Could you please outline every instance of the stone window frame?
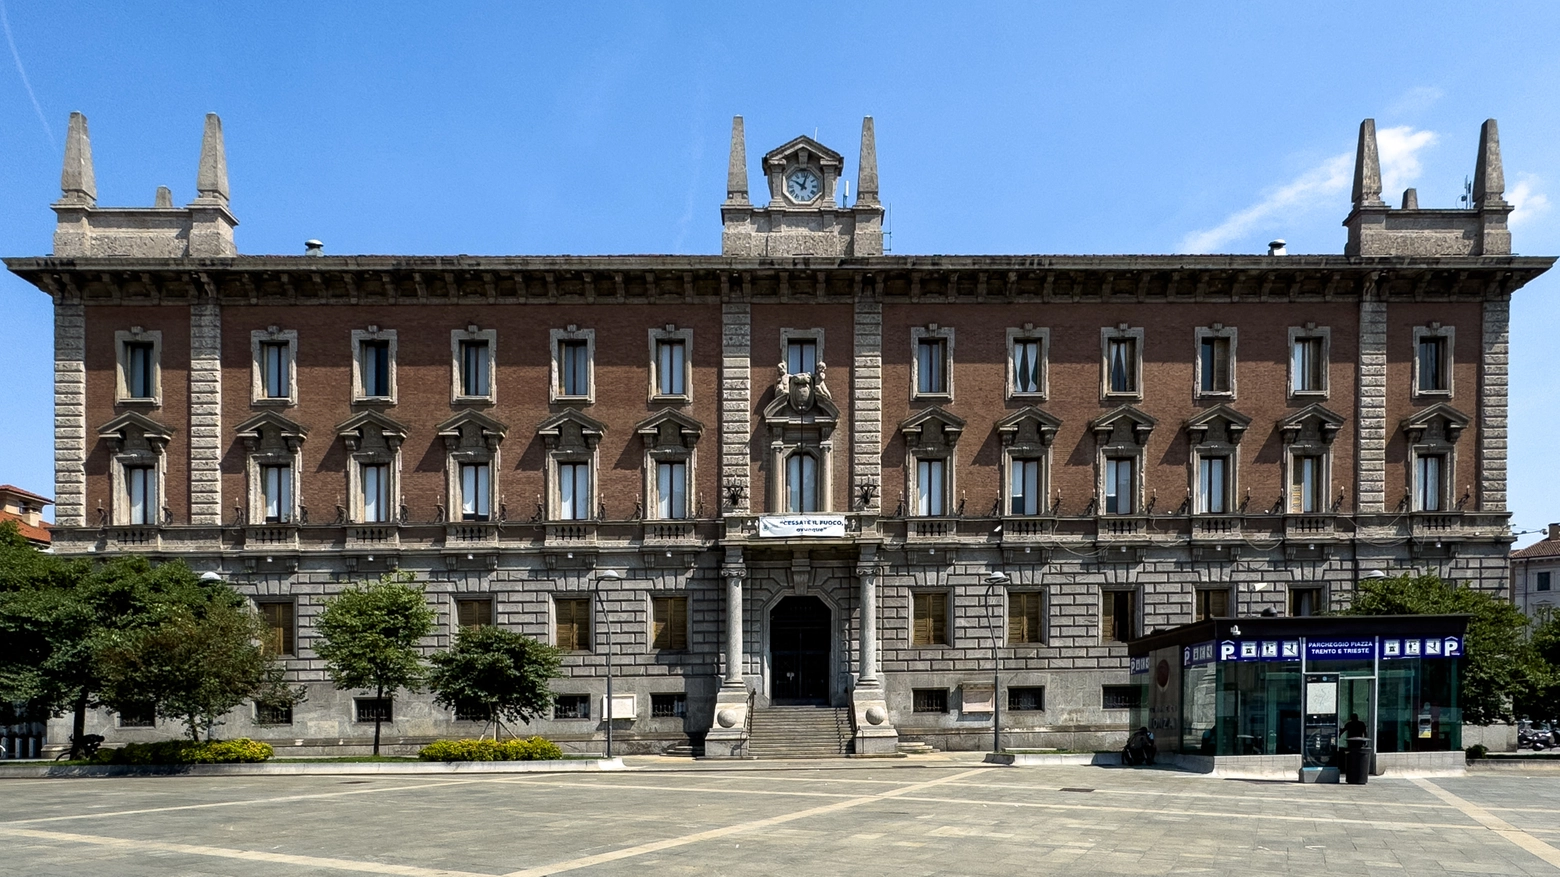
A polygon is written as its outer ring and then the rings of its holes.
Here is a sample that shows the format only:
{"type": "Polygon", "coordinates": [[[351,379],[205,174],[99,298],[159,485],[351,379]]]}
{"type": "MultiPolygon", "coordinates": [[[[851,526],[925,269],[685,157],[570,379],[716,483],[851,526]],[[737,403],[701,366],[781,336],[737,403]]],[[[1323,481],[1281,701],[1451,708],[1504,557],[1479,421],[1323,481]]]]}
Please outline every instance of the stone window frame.
{"type": "Polygon", "coordinates": [[[133,326],[126,330],[119,330],[114,333],[116,356],[116,388],[115,405],[160,408],[163,404],[163,381],[161,359],[163,334],[161,330],[148,330],[138,326],[133,326]],[[130,347],[132,343],[151,344],[152,395],[148,397],[131,396],[129,392],[130,347]]]}
{"type": "Polygon", "coordinates": [[[1188,421],[1185,427],[1189,450],[1188,488],[1191,499],[1190,512],[1195,515],[1213,515],[1218,516],[1238,514],[1241,462],[1241,439],[1249,425],[1249,420],[1227,405],[1219,405],[1188,421]],[[1224,476],[1224,510],[1216,512],[1207,509],[1201,489],[1201,464],[1204,458],[1226,458],[1226,470],[1224,476]],[[1223,440],[1209,440],[1210,424],[1222,419],[1225,425],[1223,440]]]}
{"type": "Polygon", "coordinates": [[[596,654],[596,628],[597,616],[600,608],[597,604],[595,595],[589,591],[553,591],[547,595],[547,627],[549,635],[547,644],[559,649],[563,656],[580,656],[596,654]],[[583,602],[587,604],[589,616],[585,649],[565,648],[559,644],[558,615],[558,601],[583,602]]]}
{"type": "Polygon", "coordinates": [[[599,444],[605,429],[586,415],[571,409],[554,416],[544,423],[542,431],[545,449],[544,484],[546,521],[596,521],[601,504],[599,477],[600,469],[599,444]],[[559,466],[568,463],[586,463],[589,498],[585,516],[566,519],[561,517],[562,498],[559,466]],[[565,422],[574,424],[572,428],[565,426],[565,422]]]}
{"type": "Polygon", "coordinates": [[[696,474],[697,462],[697,444],[702,435],[702,427],[695,429],[692,424],[684,423],[687,415],[657,414],[646,420],[636,428],[644,449],[643,465],[643,518],[648,521],[693,520],[697,518],[696,474]],[[684,515],[680,518],[662,518],[659,514],[659,463],[684,463],[684,515]],[[678,423],[681,442],[676,445],[664,445],[660,443],[660,426],[668,420],[678,423]]]}
{"type": "Polygon", "coordinates": [[[954,370],[955,360],[955,327],[941,325],[937,323],[929,323],[925,326],[912,327],[910,333],[910,397],[911,401],[952,402],[955,394],[954,370]],[[940,392],[920,392],[920,380],[919,353],[922,342],[929,340],[941,340],[944,375],[944,389],[940,392]]]}
{"type": "Polygon", "coordinates": [[[1236,586],[1232,583],[1214,584],[1199,582],[1193,586],[1193,600],[1192,617],[1194,623],[1215,618],[1234,617],[1238,614],[1236,586]],[[1226,596],[1226,609],[1230,614],[1226,616],[1220,616],[1210,615],[1205,618],[1197,618],[1201,610],[1200,603],[1200,595],[1206,592],[1223,592],[1226,596]]]}
{"type": "Polygon", "coordinates": [[[1047,647],[1051,637],[1051,625],[1049,615],[1052,602],[1052,598],[1047,588],[1036,584],[1016,584],[1003,588],[1002,596],[1001,618],[1002,628],[1002,646],[1006,648],[1025,648],[1034,649],[1047,647]],[[1011,598],[1014,593],[1023,594],[1037,594],[1040,600],[1038,640],[1023,642],[1014,642],[1011,638],[1011,598]]]}
{"type": "Polygon", "coordinates": [[[470,324],[463,329],[454,329],[450,331],[451,354],[451,405],[488,406],[496,404],[497,386],[496,351],[498,334],[496,329],[481,329],[477,324],[470,324]],[[467,342],[486,342],[488,394],[467,394],[463,392],[463,345],[467,342]]]}
{"type": "Polygon", "coordinates": [[[1308,399],[1318,401],[1326,399],[1330,396],[1331,334],[1330,327],[1320,326],[1308,321],[1303,327],[1289,327],[1287,331],[1286,357],[1287,393],[1291,399],[1308,399]],[[1321,389],[1298,390],[1294,366],[1294,346],[1296,341],[1303,339],[1321,339],[1321,389]]]}
{"type": "Polygon", "coordinates": [[[1098,503],[1094,513],[1098,516],[1127,517],[1143,515],[1147,497],[1146,479],[1147,443],[1150,439],[1153,425],[1140,423],[1135,418],[1130,418],[1134,423],[1128,429],[1132,436],[1131,440],[1119,440],[1113,437],[1119,425],[1112,421],[1110,434],[1105,434],[1100,426],[1094,426],[1096,439],[1095,458],[1095,486],[1098,503]],[[1129,512],[1107,512],[1107,463],[1109,459],[1131,458],[1133,467],[1132,476],[1132,506],[1129,512]]]}
{"type": "Polygon", "coordinates": [[[274,325],[262,330],[252,330],[250,334],[252,368],[251,405],[259,407],[295,407],[298,403],[298,377],[296,363],[298,344],[298,331],[290,329],[284,330],[274,325]],[[267,344],[286,345],[286,365],[288,381],[288,395],[274,397],[266,395],[264,376],[264,351],[267,344]]]}
{"type": "Polygon", "coordinates": [[[1426,326],[1413,327],[1413,345],[1411,349],[1411,394],[1414,399],[1450,400],[1454,396],[1455,386],[1455,328],[1433,321],[1426,326]],[[1443,366],[1446,379],[1445,389],[1429,390],[1421,390],[1419,347],[1422,340],[1428,338],[1437,338],[1442,341],[1444,361],[1443,366]]]}
{"type": "Polygon", "coordinates": [[[650,360],[648,394],[648,400],[651,404],[672,405],[690,405],[693,400],[693,330],[687,327],[679,328],[675,324],[669,323],[660,328],[652,327],[647,330],[650,360]],[[659,392],[660,382],[660,343],[680,340],[683,346],[683,394],[663,394],[659,392]]]}
{"type": "Polygon", "coordinates": [[[1330,597],[1329,588],[1326,583],[1302,583],[1286,585],[1285,598],[1285,609],[1286,617],[1303,617],[1293,615],[1294,596],[1296,591],[1309,591],[1319,594],[1317,610],[1321,612],[1326,612],[1330,605],[1330,597]]]}
{"type": "MultiPolygon", "coordinates": [[[[495,626],[499,623],[495,595],[487,592],[477,593],[455,592],[448,595],[450,611],[449,620],[449,628],[450,636],[455,637],[465,626],[460,623],[460,603],[472,603],[487,604],[489,608],[488,614],[490,619],[489,626],[495,626]]],[[[479,627],[484,625],[479,624],[474,626],[479,627]]]]}
{"type": "Polygon", "coordinates": [[[298,523],[302,499],[301,455],[302,431],[289,435],[283,432],[283,441],[287,449],[283,452],[263,450],[260,446],[263,441],[262,430],[268,428],[277,429],[279,424],[260,422],[251,429],[240,433],[239,438],[243,441],[246,484],[248,489],[247,522],[256,525],[289,525],[298,523]],[[284,465],[290,468],[289,505],[283,520],[278,522],[266,522],[262,466],[284,465]]]}
{"type": "Polygon", "coordinates": [[[569,324],[563,329],[551,329],[549,333],[550,363],[549,402],[557,404],[577,404],[590,405],[596,402],[596,384],[595,330],[591,328],[582,329],[576,324],[569,324]],[[584,342],[586,346],[586,394],[565,395],[561,391],[562,364],[560,358],[563,342],[584,342]]]}
{"type": "Polygon", "coordinates": [[[263,618],[264,614],[263,605],[286,605],[291,607],[290,621],[292,628],[290,637],[293,647],[291,651],[277,651],[273,656],[279,658],[297,658],[300,644],[299,629],[300,631],[297,596],[290,597],[259,596],[251,598],[251,602],[255,609],[263,618]]]}
{"type": "Polygon", "coordinates": [[[908,626],[906,647],[910,649],[952,649],[955,644],[955,590],[950,586],[934,587],[913,587],[909,589],[908,626]],[[915,606],[918,595],[942,595],[944,599],[943,642],[915,643],[915,630],[917,619],[915,606]]]}
{"type": "Polygon", "coordinates": [[[825,364],[825,330],[821,328],[813,328],[805,329],[788,327],[780,329],[780,352],[779,363],[787,365],[788,370],[790,344],[794,341],[810,341],[815,344],[816,364],[825,364]]]}
{"type": "Polygon", "coordinates": [[[347,448],[347,516],[350,523],[384,524],[388,525],[398,523],[400,519],[399,511],[403,501],[401,490],[404,435],[375,425],[371,422],[364,422],[360,429],[380,428],[385,450],[364,450],[358,440],[349,440],[347,448]],[[361,469],[365,465],[382,465],[386,466],[388,517],[382,521],[367,522],[363,518],[366,505],[363,494],[361,469]]]}
{"type": "Polygon", "coordinates": [[[134,412],[121,415],[99,432],[99,437],[107,441],[110,458],[110,502],[109,517],[114,526],[162,527],[168,523],[170,516],[167,503],[167,446],[172,436],[172,431],[134,412]],[[148,468],[154,471],[156,498],[154,520],[150,523],[133,524],[130,520],[130,499],[127,472],[129,468],[148,468]],[[131,447],[126,448],[127,430],[139,431],[131,447]]]}
{"type": "Polygon", "coordinates": [[[1197,399],[1215,399],[1223,401],[1234,401],[1238,394],[1238,332],[1236,328],[1219,323],[1214,323],[1207,327],[1196,327],[1194,334],[1194,348],[1193,352],[1194,374],[1193,396],[1197,399]],[[1203,367],[1201,353],[1203,341],[1211,338],[1223,338],[1228,340],[1228,368],[1229,390],[1203,390],[1203,367]]]}
{"type": "Polygon", "coordinates": [[[1049,394],[1049,362],[1050,328],[1038,327],[1026,322],[1020,327],[1009,327],[1006,331],[1006,399],[1033,402],[1046,402],[1049,394]],[[1038,341],[1038,390],[1022,392],[1017,389],[1015,346],[1018,342],[1038,341]]]}
{"type": "Polygon", "coordinates": [[[499,518],[499,509],[503,495],[500,482],[502,470],[501,446],[508,428],[479,413],[466,411],[437,426],[437,434],[444,444],[446,487],[446,521],[450,523],[465,523],[462,509],[464,496],[461,466],[466,465],[485,465],[489,466],[487,498],[488,513],[485,519],[479,518],[467,523],[496,522],[499,518]],[[469,427],[476,427],[482,440],[480,445],[463,445],[464,431],[469,427]]]}
{"type": "Polygon", "coordinates": [[[1331,446],[1323,443],[1306,441],[1285,444],[1283,453],[1284,503],[1285,513],[1291,515],[1316,514],[1329,514],[1331,509],[1330,502],[1333,474],[1331,446]],[[1295,503],[1294,484],[1297,457],[1319,457],[1321,468],[1321,509],[1313,512],[1305,512],[1295,503]]]}
{"type": "Polygon", "coordinates": [[[397,329],[382,329],[376,325],[370,325],[364,330],[351,330],[351,355],[353,382],[352,387],[352,400],[353,405],[364,404],[396,405],[398,401],[398,346],[397,329]],[[363,378],[363,344],[367,341],[388,341],[388,379],[390,392],[388,396],[369,396],[365,394],[365,384],[363,378]]]}
{"type": "Polygon", "coordinates": [[[1106,584],[1098,586],[1098,626],[1099,630],[1098,641],[1100,646],[1124,645],[1132,639],[1141,636],[1145,608],[1143,604],[1144,590],[1138,585],[1129,585],[1121,586],[1106,584]],[[1118,640],[1108,635],[1105,629],[1106,614],[1104,610],[1106,595],[1122,592],[1132,594],[1131,606],[1132,614],[1130,636],[1125,640],[1118,640]]]}
{"type": "Polygon", "coordinates": [[[800,443],[794,444],[772,443],[772,456],[774,460],[774,480],[777,489],[769,502],[773,514],[793,514],[787,510],[790,494],[789,464],[792,457],[799,455],[809,456],[814,459],[817,470],[815,482],[818,509],[813,512],[795,512],[794,514],[819,514],[832,512],[832,458],[832,441],[824,440],[817,445],[800,443]]]}
{"type": "MultiPolygon", "coordinates": [[[[957,449],[964,426],[963,421],[953,418],[940,408],[935,407],[922,412],[941,414],[941,417],[923,417],[918,425],[908,428],[902,424],[899,431],[903,434],[906,449],[904,465],[906,513],[908,517],[922,517],[919,508],[920,481],[919,464],[924,461],[939,460],[943,462],[943,511],[926,517],[951,517],[956,513],[958,484],[957,449]],[[938,433],[942,440],[938,445],[925,443],[926,433],[923,424],[935,419],[943,423],[938,433]]],[[[917,418],[913,415],[906,423],[914,422],[917,418]]]]}
{"type": "Polygon", "coordinates": [[[1425,441],[1408,444],[1407,467],[1408,490],[1410,499],[1409,511],[1437,514],[1449,513],[1454,510],[1456,495],[1457,452],[1455,443],[1440,441],[1425,441]],[[1443,460],[1439,495],[1440,505],[1438,509],[1429,510],[1421,508],[1418,478],[1418,463],[1421,457],[1439,457],[1443,460]]]}
{"type": "Polygon", "coordinates": [[[1100,331],[1100,397],[1102,401],[1123,403],[1144,400],[1143,364],[1145,357],[1145,330],[1141,327],[1134,327],[1123,321],[1112,327],[1102,327],[1100,331]],[[1111,389],[1110,341],[1129,339],[1135,340],[1134,373],[1134,390],[1119,392],[1111,389]]]}
{"type": "Polygon", "coordinates": [[[1040,409],[1030,406],[1011,414],[998,423],[996,427],[1001,448],[1000,467],[1000,516],[1005,517],[1023,517],[1028,516],[1012,511],[1014,461],[1033,459],[1038,460],[1036,517],[1051,513],[1052,447],[1056,433],[1060,430],[1061,422],[1040,409]],[[1023,421],[1033,419],[1038,425],[1032,442],[1021,425],[1023,421]]]}
{"type": "Polygon", "coordinates": [[[693,602],[687,590],[647,590],[643,596],[645,611],[645,654],[683,654],[692,650],[694,641],[693,636],[693,602]],[[655,644],[655,604],[658,599],[680,600],[684,601],[683,648],[657,648],[655,644]]]}

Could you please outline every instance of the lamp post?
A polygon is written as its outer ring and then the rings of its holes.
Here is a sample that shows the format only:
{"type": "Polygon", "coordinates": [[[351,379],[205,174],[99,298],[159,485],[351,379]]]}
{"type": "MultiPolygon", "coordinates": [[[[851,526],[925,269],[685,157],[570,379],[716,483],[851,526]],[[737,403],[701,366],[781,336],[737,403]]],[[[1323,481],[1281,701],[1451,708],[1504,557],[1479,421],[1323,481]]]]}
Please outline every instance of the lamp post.
{"type": "Polygon", "coordinates": [[[606,693],[604,714],[606,726],[605,757],[612,758],[613,698],[612,675],[612,646],[609,617],[601,600],[600,588],[603,581],[620,582],[624,577],[620,572],[608,569],[595,576],[593,593],[595,605],[601,608],[603,620],[602,628],[605,644],[606,693]]]}
{"type": "MultiPolygon", "coordinates": [[[[1000,742],[1000,681],[1001,665],[999,648],[1001,641],[1001,632],[1000,601],[998,599],[996,608],[992,610],[993,626],[993,753],[999,753],[1001,749],[1000,742]]],[[[983,579],[988,588],[988,607],[993,597],[999,587],[1006,587],[1011,581],[1010,576],[1001,571],[994,571],[983,579]]]]}

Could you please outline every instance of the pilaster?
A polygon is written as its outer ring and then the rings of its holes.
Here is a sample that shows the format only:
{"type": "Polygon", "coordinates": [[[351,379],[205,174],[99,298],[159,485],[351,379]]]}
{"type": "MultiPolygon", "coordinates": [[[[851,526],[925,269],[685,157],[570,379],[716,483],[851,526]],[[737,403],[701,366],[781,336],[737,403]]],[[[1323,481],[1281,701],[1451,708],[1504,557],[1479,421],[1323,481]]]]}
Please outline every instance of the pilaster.
{"type": "Polygon", "coordinates": [[[85,317],[83,303],[63,291],[55,293],[55,521],[58,528],[86,527],[86,488],[85,465],[87,446],[85,399],[85,317]]]}
{"type": "Polygon", "coordinates": [[[220,525],[222,521],[221,462],[221,308],[213,297],[203,297],[191,305],[190,338],[191,361],[189,373],[190,389],[189,467],[190,487],[190,523],[198,525],[220,525]]]}
{"type": "Polygon", "coordinates": [[[1383,513],[1385,509],[1386,469],[1386,334],[1387,326],[1386,303],[1378,294],[1374,274],[1367,282],[1361,296],[1359,325],[1358,386],[1356,417],[1356,452],[1355,456],[1357,511],[1361,513],[1383,513]]]}
{"type": "Polygon", "coordinates": [[[751,470],[749,452],[751,433],[751,309],[744,290],[739,294],[734,289],[722,304],[722,351],[720,429],[720,457],[722,504],[728,513],[743,514],[751,507],[751,470]]]}
{"type": "Polygon", "coordinates": [[[1509,323],[1510,300],[1508,294],[1501,293],[1486,300],[1483,305],[1482,347],[1478,404],[1479,416],[1479,509],[1486,512],[1504,512],[1507,507],[1509,323]]]}
{"type": "Polygon", "coordinates": [[[868,513],[878,513],[881,508],[882,352],[882,305],[874,289],[860,291],[856,297],[854,317],[854,358],[852,374],[851,401],[852,414],[850,508],[868,513]]]}

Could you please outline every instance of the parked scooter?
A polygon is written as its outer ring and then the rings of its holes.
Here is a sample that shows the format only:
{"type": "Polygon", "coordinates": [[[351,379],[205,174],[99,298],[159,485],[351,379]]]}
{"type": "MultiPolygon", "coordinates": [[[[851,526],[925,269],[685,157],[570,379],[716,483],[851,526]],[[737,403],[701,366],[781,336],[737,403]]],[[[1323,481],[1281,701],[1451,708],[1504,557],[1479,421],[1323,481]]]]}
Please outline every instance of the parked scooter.
{"type": "Polygon", "coordinates": [[[1549,722],[1535,723],[1524,717],[1519,723],[1518,732],[1518,749],[1528,749],[1536,752],[1555,747],[1557,742],[1555,731],[1549,722]]]}

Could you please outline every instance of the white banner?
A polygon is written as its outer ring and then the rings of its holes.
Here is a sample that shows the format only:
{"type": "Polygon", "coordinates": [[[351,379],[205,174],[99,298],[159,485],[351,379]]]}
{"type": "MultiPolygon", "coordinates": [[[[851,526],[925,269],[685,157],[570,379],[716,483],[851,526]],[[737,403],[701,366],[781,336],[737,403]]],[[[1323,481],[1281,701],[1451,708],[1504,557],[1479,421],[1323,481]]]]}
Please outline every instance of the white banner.
{"type": "Polygon", "coordinates": [[[801,514],[799,515],[770,515],[760,516],[758,520],[758,533],[761,538],[830,537],[844,537],[846,528],[845,516],[828,514],[801,514]]]}

